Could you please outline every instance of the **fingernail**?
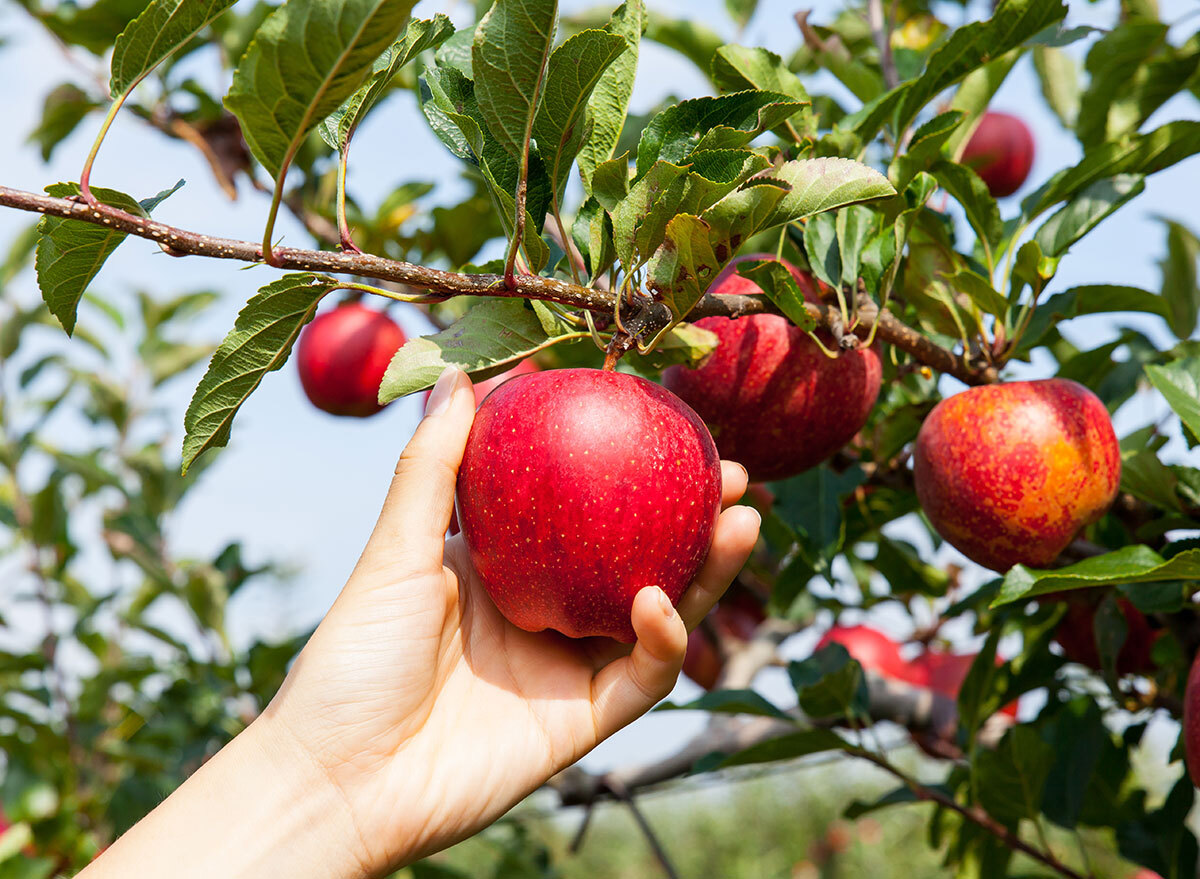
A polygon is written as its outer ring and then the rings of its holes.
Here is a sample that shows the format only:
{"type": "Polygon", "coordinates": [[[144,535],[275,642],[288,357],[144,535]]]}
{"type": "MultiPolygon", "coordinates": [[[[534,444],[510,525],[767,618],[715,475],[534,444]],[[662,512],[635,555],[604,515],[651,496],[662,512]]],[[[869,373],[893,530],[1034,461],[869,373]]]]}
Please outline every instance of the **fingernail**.
{"type": "Polygon", "coordinates": [[[734,462],[742,472],[744,478],[748,481],[748,472],[745,466],[742,465],[738,462],[734,462]]]}
{"type": "Polygon", "coordinates": [[[448,366],[443,371],[434,385],[427,402],[425,413],[426,417],[439,415],[446,410],[450,402],[458,371],[456,367],[448,366]]]}
{"type": "Polygon", "coordinates": [[[759,510],[752,506],[744,507],[754,514],[757,521],[757,527],[761,527],[762,521],[762,516],[759,510]]]}
{"type": "Polygon", "coordinates": [[[674,614],[674,608],[670,600],[664,591],[660,588],[658,588],[658,602],[661,610],[665,616],[670,617],[674,614]]]}

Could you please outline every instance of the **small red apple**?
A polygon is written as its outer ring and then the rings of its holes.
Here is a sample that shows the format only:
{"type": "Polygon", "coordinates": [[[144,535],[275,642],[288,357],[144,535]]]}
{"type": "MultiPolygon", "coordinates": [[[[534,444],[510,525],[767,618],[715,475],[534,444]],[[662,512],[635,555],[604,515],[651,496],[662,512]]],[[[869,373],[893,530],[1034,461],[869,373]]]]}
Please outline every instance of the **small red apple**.
{"type": "Polygon", "coordinates": [[[1033,137],[1027,125],[1018,117],[1005,113],[992,111],[984,114],[972,136],[968,141],[962,155],[962,163],[972,167],[983,180],[994,197],[1008,196],[1017,191],[1025,181],[1032,167],[1035,149],[1033,137]]]}
{"type": "MultiPolygon", "coordinates": [[[[753,638],[758,626],[765,618],[761,600],[746,588],[734,584],[726,593],[710,613],[708,619],[718,636],[724,639],[746,642],[753,638]]],[[[724,661],[718,645],[714,643],[702,626],[690,632],[682,672],[705,690],[712,690],[724,667],[724,661]]]]}
{"type": "MultiPolygon", "coordinates": [[[[840,351],[834,359],[826,356],[806,333],[779,315],[761,314],[734,319],[708,316],[695,324],[718,335],[718,346],[707,361],[696,369],[674,365],[663,372],[663,384],[696,410],[709,426],[722,456],[745,465],[752,482],[780,479],[803,472],[827,458],[851,440],[865,422],[881,388],[881,362],[875,349],[840,351]]],[[[762,294],[762,289],[736,272],[736,263],[749,259],[771,258],[769,254],[754,254],[736,259],[721,272],[708,291],[717,294],[762,294]]],[[[808,274],[789,266],[807,299],[817,301],[818,282],[808,274]]],[[[838,350],[832,336],[822,331],[818,334],[827,348],[838,350]]]]}
{"type": "Polygon", "coordinates": [[[972,561],[1002,572],[1018,563],[1039,567],[1047,567],[1084,527],[1100,518],[1115,498],[1120,478],[1120,451],[1107,410],[1093,393],[1071,380],[1053,379],[975,387],[939,402],[925,420],[917,438],[914,455],[914,480],[919,503],[936,531],[972,561]]]}
{"type": "MultiPolygon", "coordinates": [[[[1069,660],[1099,671],[1102,665],[1096,641],[1094,620],[1099,598],[1095,595],[1068,596],[1068,610],[1056,630],[1055,639],[1063,649],[1064,656],[1069,660]]],[[[1126,637],[1116,659],[1116,673],[1120,675],[1149,673],[1155,669],[1152,658],[1152,648],[1162,632],[1153,628],[1148,618],[1127,599],[1121,598],[1116,601],[1126,620],[1126,637]]]]}
{"type": "Polygon", "coordinates": [[[560,369],[518,376],[495,389],[479,408],[468,439],[458,479],[458,519],[476,569],[497,607],[512,623],[531,632],[552,628],[572,637],[603,635],[627,642],[635,639],[629,616],[635,594],[644,586],[658,586],[676,603],[691,582],[707,554],[721,501],[720,461],[707,427],[681,400],[659,386],[633,375],[590,369],[560,369]]]}
{"type": "Polygon", "coordinates": [[[358,303],[349,303],[319,315],[301,333],[296,352],[298,369],[303,389],[314,406],[333,415],[363,417],[375,414],[383,408],[378,402],[379,385],[393,356],[407,339],[401,328],[387,315],[358,303]]]}
{"type": "Polygon", "coordinates": [[[1198,654],[1191,665],[1186,684],[1183,715],[1183,725],[1185,760],[1193,785],[1200,786],[1200,654],[1198,654]]]}
{"type": "Polygon", "coordinates": [[[832,643],[841,644],[847,651],[865,670],[892,679],[916,684],[913,670],[901,655],[898,644],[879,630],[866,625],[846,626],[835,625],[819,641],[815,650],[819,650],[832,643]]]}
{"type": "MultiPolygon", "coordinates": [[[[913,682],[953,699],[957,700],[961,688],[978,654],[957,654],[939,650],[929,649],[916,656],[911,663],[913,670],[913,682]]],[[[1016,718],[1018,704],[1014,702],[1001,709],[1002,713],[1016,718]]],[[[997,656],[995,662],[997,666],[1003,664],[1003,660],[997,656]]]]}

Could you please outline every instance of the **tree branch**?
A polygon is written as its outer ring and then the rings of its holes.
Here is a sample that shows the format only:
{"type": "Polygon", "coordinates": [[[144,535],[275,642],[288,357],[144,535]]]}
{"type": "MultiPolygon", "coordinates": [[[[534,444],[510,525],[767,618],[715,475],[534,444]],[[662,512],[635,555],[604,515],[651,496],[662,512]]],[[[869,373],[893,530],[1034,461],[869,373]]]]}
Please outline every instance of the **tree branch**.
{"type": "MultiPolygon", "coordinates": [[[[271,265],[279,269],[353,275],[397,282],[448,298],[459,295],[515,297],[550,301],[603,314],[612,314],[616,303],[612,292],[577,285],[557,279],[517,274],[510,288],[502,275],[454,273],[367,254],[282,248],[273,248],[271,265]]],[[[192,232],[101,204],[90,206],[76,200],[60,198],[0,186],[0,205],[100,225],[157,242],[166,253],[175,256],[195,255],[254,263],[264,262],[261,244],[192,232]]],[[[877,336],[930,367],[972,385],[993,383],[998,377],[995,367],[974,365],[965,357],[940,347],[884,309],[881,313],[870,298],[860,304],[854,334],[865,339],[877,323],[877,336]]],[[[691,313],[690,317],[718,316],[733,317],[777,311],[767,299],[755,296],[706,294],[691,313]]],[[[639,300],[644,326],[666,326],[672,317],[666,305],[644,297],[639,300]]],[[[828,328],[834,324],[836,308],[808,303],[806,307],[821,326],[828,328]]]]}

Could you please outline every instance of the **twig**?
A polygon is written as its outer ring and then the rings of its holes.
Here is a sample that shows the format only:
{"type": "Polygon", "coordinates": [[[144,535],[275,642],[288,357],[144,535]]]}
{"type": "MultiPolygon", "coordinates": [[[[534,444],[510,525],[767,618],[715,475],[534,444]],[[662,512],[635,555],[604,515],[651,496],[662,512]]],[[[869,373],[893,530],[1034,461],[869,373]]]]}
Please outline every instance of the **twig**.
{"type": "MultiPolygon", "coordinates": [[[[448,298],[459,295],[517,297],[550,301],[603,314],[613,314],[616,294],[551,278],[517,274],[512,287],[506,286],[503,275],[463,274],[439,270],[367,254],[275,248],[270,264],[280,269],[348,274],[398,282],[448,298]]],[[[89,206],[75,200],[59,198],[0,186],[0,205],[104,226],[157,242],[164,251],[174,256],[195,255],[253,263],[264,261],[260,244],[196,233],[100,204],[89,206]]],[[[972,385],[992,383],[999,377],[994,366],[975,367],[964,357],[939,346],[873,303],[862,304],[854,333],[864,339],[877,322],[879,337],[929,366],[972,385]]],[[[762,297],[706,294],[689,316],[738,316],[777,311],[762,297]]],[[[639,307],[649,312],[646,323],[664,325],[672,319],[666,305],[644,299],[639,307]]],[[[809,304],[805,306],[817,321],[828,328],[833,320],[829,306],[809,304]]]]}
{"type": "Polygon", "coordinates": [[[867,18],[873,39],[879,51],[881,68],[885,84],[889,91],[894,88],[900,83],[890,43],[890,28],[885,16],[883,5],[883,0],[868,0],[867,11],[867,18]]]}
{"type": "Polygon", "coordinates": [[[1044,851],[1024,841],[1014,832],[999,822],[980,807],[963,805],[941,791],[925,786],[896,767],[883,757],[863,749],[856,749],[851,752],[854,756],[872,763],[892,775],[908,787],[919,799],[931,801],[954,812],[994,836],[1005,845],[1030,857],[1069,879],[1086,879],[1083,875],[1064,864],[1051,851],[1044,851]]]}
{"type": "Polygon", "coordinates": [[[630,791],[618,782],[614,788],[610,782],[610,787],[616,797],[626,804],[668,879],[680,879],[667,853],[650,825],[637,805],[630,791]]]}

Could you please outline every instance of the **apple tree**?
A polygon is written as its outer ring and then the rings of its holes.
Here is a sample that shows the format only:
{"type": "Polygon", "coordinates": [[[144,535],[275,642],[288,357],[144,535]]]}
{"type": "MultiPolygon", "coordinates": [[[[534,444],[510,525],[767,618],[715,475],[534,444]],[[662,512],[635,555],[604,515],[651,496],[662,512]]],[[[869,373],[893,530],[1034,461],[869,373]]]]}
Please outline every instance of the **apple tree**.
{"type": "MultiPolygon", "coordinates": [[[[224,604],[247,580],[277,576],[274,567],[248,567],[235,543],[213,558],[176,558],[165,530],[176,505],[236,430],[237,413],[338,299],[424,312],[437,331],[408,341],[393,333],[362,400],[330,403],[356,415],[429,388],[448,364],[483,382],[515,369],[606,368],[660,380],[704,415],[722,451],[750,468],[763,538],[731,592],[693,635],[686,672],[709,692],[677,709],[709,712],[708,727],[672,758],[597,775],[573,768],[548,785],[562,805],[590,805],[691,774],[828,753],[878,767],[896,788],[849,815],[921,808],[948,870],[963,876],[1099,876],[1090,848],[1173,879],[1197,875],[1197,841],[1187,825],[1200,749],[1200,680],[1187,684],[1200,644],[1200,468],[1199,237],[1184,224],[1164,220],[1162,274],[1140,286],[1056,281],[1074,246],[1100,225],[1126,224],[1149,178],[1200,153],[1200,38],[1196,18],[1162,21],[1156,0],[1121,0],[1106,28],[1078,25],[1060,0],[1002,0],[977,20],[970,4],[867,0],[827,16],[801,11],[779,23],[796,34],[790,56],[726,41],[700,20],[670,17],[645,0],[590,11],[549,0],[478,0],[475,20],[424,14],[413,0],[245,0],[98,0],[90,6],[17,0],[60,44],[104,67],[103,82],[69,79],[48,94],[34,139],[47,157],[79,125],[97,132],[73,182],[3,181],[0,207],[42,215],[0,266],[0,293],[32,262],[42,302],[0,299],[0,518],[17,589],[12,618],[41,614],[45,639],[1,652],[0,736],[5,754],[0,876],[43,877],[82,866],[264,707],[305,635],[234,649],[225,633],[224,604]],[[246,185],[265,194],[261,237],[240,241],[171,217],[172,187],[125,194],[92,177],[110,125],[122,110],[145,123],[146,150],[168,137],[198,149],[226,194],[246,185]],[[466,194],[434,203],[439,187],[413,179],[380,198],[353,171],[355,137],[368,115],[395,131],[424,124],[461,164],[466,194]],[[142,293],[127,314],[90,289],[108,256],[121,244],[180,258],[230,261],[228,286],[168,300],[142,293]],[[1078,143],[1078,161],[1028,183],[1034,139],[1021,121],[988,109],[1007,76],[1031,65],[1045,103],[1078,143]],[[680,54],[706,78],[707,92],[629,112],[641,50],[650,42],[680,54]],[[1179,721],[1172,788],[1161,803],[1142,784],[1133,757],[1154,718],[1179,721]],[[221,295],[246,303],[216,349],[183,342],[175,330],[221,295]],[[872,733],[881,721],[900,726],[943,770],[935,784],[898,767],[872,733]],[[192,365],[206,361],[175,452],[158,403],[192,365]],[[1152,393],[1161,417],[1116,437],[1109,416],[1152,393]],[[1070,329],[1074,318],[1112,314],[1120,333],[1097,347],[1070,329]],[[753,687],[760,670],[785,664],[795,698],[771,701],[753,687]],[[912,621],[904,645],[860,622],[879,610],[912,621]],[[802,365],[769,363],[747,328],[804,355],[802,365]],[[280,212],[292,214],[313,237],[309,249],[276,241],[280,212]],[[782,660],[790,639],[813,627],[826,635],[809,658],[782,660]],[[224,74],[220,91],[189,74],[188,57],[215,59],[224,74]],[[84,419],[94,442],[60,444],[57,418],[84,419]],[[277,270],[256,292],[246,290],[240,263],[277,270]],[[1162,333],[1119,324],[1131,312],[1161,323],[1162,333]],[[751,391],[774,376],[786,391],[777,402],[751,391]],[[975,635],[974,652],[955,649],[949,630],[975,635]],[[793,412],[795,386],[824,387],[793,412]],[[1086,830],[1088,846],[1062,844],[1086,830]]],[[[534,876],[543,853],[516,830],[512,856],[534,876]]],[[[755,0],[726,2],[741,28],[757,13],[755,0]]],[[[359,356],[341,341],[331,355],[359,356]]]]}

